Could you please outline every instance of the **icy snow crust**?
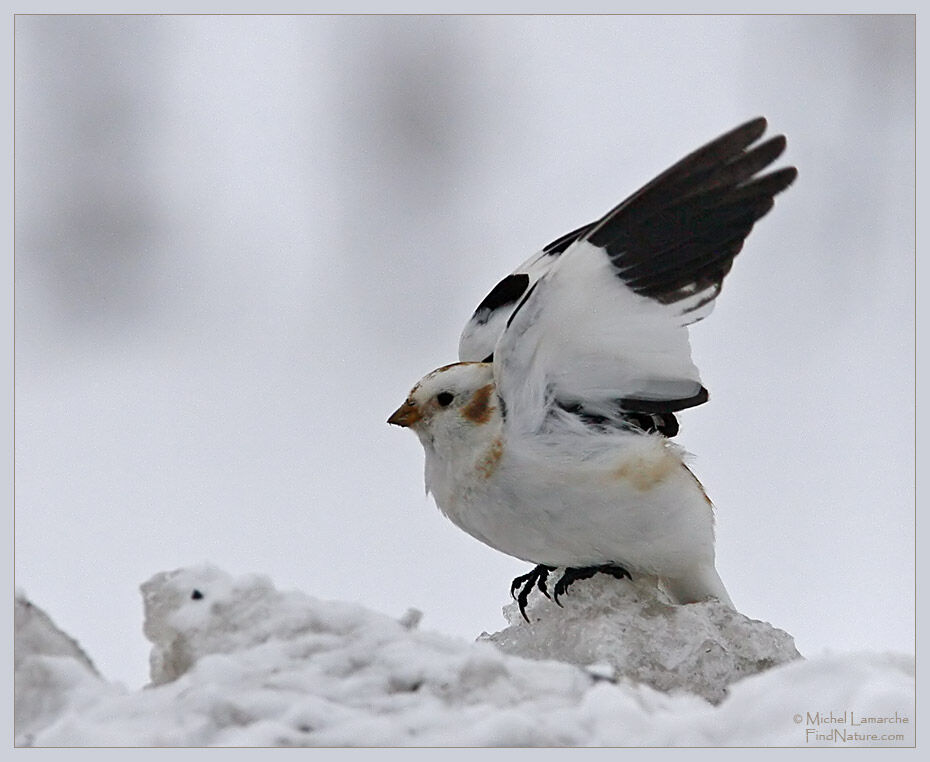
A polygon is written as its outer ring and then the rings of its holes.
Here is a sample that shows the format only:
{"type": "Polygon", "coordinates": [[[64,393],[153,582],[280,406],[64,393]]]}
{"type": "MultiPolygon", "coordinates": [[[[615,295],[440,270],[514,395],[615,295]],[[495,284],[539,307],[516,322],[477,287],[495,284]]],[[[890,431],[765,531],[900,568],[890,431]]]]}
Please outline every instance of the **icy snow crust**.
{"type": "Polygon", "coordinates": [[[24,618],[17,603],[16,660],[17,746],[484,746],[855,745],[806,739],[798,713],[850,709],[862,715],[907,715],[911,723],[893,727],[906,738],[887,745],[913,745],[913,658],[898,655],[862,654],[799,659],[789,635],[712,604],[670,607],[645,588],[614,580],[587,580],[573,585],[563,610],[540,596],[530,608],[531,626],[509,607],[510,627],[475,644],[418,630],[419,613],[411,610],[398,621],[354,605],[320,601],[296,592],[278,592],[264,576],[233,577],[210,566],[159,574],[143,585],[146,636],[153,642],[150,687],[133,693],[103,680],[77,646],[33,606],[24,618]]]}
{"type": "Polygon", "coordinates": [[[621,583],[607,575],[598,575],[583,584],[574,584],[569,595],[560,599],[561,609],[538,593],[526,611],[533,624],[525,622],[515,602],[503,610],[511,626],[501,632],[481,637],[507,653],[537,659],[554,659],[582,666],[603,664],[610,679],[625,678],[666,692],[679,689],[700,695],[717,704],[727,695],[727,686],[748,676],[801,657],[790,635],[764,622],[752,620],[714,600],[685,606],[673,605],[647,580],[621,583]]]}

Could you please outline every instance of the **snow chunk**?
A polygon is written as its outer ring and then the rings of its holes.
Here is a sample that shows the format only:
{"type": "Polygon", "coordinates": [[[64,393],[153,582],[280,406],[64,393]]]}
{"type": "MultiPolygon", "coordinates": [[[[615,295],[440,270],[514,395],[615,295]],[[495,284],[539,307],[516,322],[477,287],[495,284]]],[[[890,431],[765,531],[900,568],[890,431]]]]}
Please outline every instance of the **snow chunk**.
{"type": "Polygon", "coordinates": [[[738,680],[801,657],[788,633],[747,617],[718,602],[710,601],[682,606],[671,604],[649,580],[619,580],[603,575],[575,582],[558,606],[538,592],[531,594],[527,614],[532,622],[525,622],[515,602],[503,609],[510,626],[501,632],[481,637],[506,653],[534,659],[553,659],[585,667],[595,677],[644,683],[664,692],[687,690],[717,704],[727,696],[727,687],[738,680]]]}
{"type": "Polygon", "coordinates": [[[98,671],[76,641],[60,630],[43,610],[31,603],[22,591],[16,591],[14,613],[14,668],[18,670],[29,657],[43,655],[65,656],[75,658],[92,674],[97,675],[98,671]]]}
{"type": "Polygon", "coordinates": [[[71,708],[89,703],[108,690],[91,661],[76,642],[58,628],[47,614],[28,600],[24,593],[17,591],[14,606],[14,733],[16,746],[29,745],[35,731],[53,722],[71,708]]]}

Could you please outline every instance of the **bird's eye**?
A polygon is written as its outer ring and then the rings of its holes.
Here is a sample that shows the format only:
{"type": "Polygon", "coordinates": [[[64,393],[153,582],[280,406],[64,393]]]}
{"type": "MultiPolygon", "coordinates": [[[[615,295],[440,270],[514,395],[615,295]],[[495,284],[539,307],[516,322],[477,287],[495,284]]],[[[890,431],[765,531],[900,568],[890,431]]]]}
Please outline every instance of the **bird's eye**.
{"type": "Polygon", "coordinates": [[[436,397],[437,401],[440,406],[445,407],[449,405],[453,401],[454,397],[453,393],[447,392],[441,392],[436,397]]]}

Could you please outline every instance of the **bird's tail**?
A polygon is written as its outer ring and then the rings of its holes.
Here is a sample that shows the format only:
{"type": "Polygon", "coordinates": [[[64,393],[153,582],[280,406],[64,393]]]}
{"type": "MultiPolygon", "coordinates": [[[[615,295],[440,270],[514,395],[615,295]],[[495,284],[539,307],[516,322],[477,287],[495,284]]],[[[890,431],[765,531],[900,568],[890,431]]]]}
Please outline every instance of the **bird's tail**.
{"type": "Polygon", "coordinates": [[[696,569],[686,576],[677,578],[667,578],[663,580],[665,588],[671,597],[679,604],[692,603],[714,598],[731,608],[735,608],[727,591],[714,566],[710,566],[696,569]]]}

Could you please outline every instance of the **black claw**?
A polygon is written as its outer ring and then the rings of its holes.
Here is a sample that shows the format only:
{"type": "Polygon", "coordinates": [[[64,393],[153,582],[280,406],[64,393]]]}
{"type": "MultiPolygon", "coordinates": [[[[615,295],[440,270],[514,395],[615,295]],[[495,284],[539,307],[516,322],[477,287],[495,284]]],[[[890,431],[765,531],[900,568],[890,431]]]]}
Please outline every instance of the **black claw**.
{"type": "Polygon", "coordinates": [[[511,588],[511,595],[515,600],[517,597],[517,590],[522,589],[528,584],[535,584],[540,572],[539,573],[540,566],[537,566],[527,574],[519,576],[512,581],[511,588]]]}
{"type": "Polygon", "coordinates": [[[556,584],[554,590],[554,600],[560,607],[559,596],[566,594],[568,589],[572,583],[578,580],[587,579],[592,577],[598,573],[603,573],[608,574],[618,579],[632,579],[630,574],[624,567],[614,564],[605,564],[599,566],[568,568],[556,584]]]}
{"type": "Polygon", "coordinates": [[[547,588],[546,581],[550,570],[549,567],[546,567],[545,573],[540,575],[539,576],[536,582],[537,589],[544,594],[547,598],[551,599],[550,595],[547,588]]]}
{"type": "Polygon", "coordinates": [[[598,573],[608,574],[618,579],[631,579],[630,573],[623,567],[616,564],[606,564],[598,566],[567,568],[554,587],[553,595],[549,594],[547,585],[548,575],[556,568],[540,564],[529,572],[514,579],[511,586],[511,596],[517,601],[521,615],[528,622],[530,621],[525,610],[528,603],[528,598],[534,587],[557,604],[562,607],[559,597],[566,594],[571,584],[578,580],[591,578],[598,573]]]}
{"type": "Polygon", "coordinates": [[[527,623],[529,623],[529,619],[525,611],[525,608],[528,603],[528,596],[530,585],[526,585],[520,592],[517,600],[519,609],[521,614],[527,623]]]}
{"type": "Polygon", "coordinates": [[[628,570],[621,566],[609,564],[599,568],[600,573],[608,574],[618,579],[624,579],[624,578],[632,580],[632,577],[628,570]]]}
{"type": "Polygon", "coordinates": [[[528,597],[534,586],[538,588],[547,597],[549,597],[546,585],[546,579],[554,567],[550,567],[543,565],[538,565],[527,574],[518,577],[513,580],[511,587],[511,596],[517,600],[520,612],[524,619],[529,623],[529,619],[524,609],[528,603],[528,597]],[[516,593],[519,588],[519,594],[516,593]]]}

